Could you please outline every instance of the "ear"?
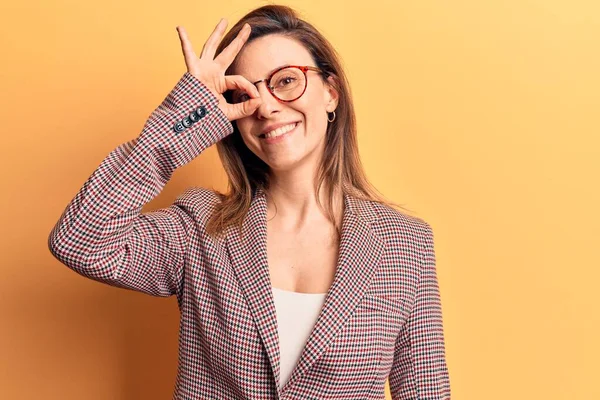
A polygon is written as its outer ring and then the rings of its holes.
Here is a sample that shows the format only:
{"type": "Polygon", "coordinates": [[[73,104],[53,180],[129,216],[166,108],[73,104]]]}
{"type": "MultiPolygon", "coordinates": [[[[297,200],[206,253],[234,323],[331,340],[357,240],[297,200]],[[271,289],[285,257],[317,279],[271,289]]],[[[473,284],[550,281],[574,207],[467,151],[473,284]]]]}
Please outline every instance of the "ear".
{"type": "Polygon", "coordinates": [[[325,95],[326,112],[330,112],[334,111],[337,107],[339,100],[339,92],[335,89],[336,83],[334,76],[330,75],[324,83],[325,90],[324,97],[325,95]]]}

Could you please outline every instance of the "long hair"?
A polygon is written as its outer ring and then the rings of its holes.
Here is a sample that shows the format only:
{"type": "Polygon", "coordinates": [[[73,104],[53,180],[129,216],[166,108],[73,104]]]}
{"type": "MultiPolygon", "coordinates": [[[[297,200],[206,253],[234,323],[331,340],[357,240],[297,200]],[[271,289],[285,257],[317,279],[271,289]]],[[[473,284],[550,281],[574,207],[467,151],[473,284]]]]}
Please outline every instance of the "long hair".
{"type": "MultiPolygon", "coordinates": [[[[357,139],[356,118],[349,85],[338,54],[328,40],[309,23],[301,19],[292,8],[280,5],[265,5],[250,12],[238,21],[224,36],[217,49],[216,54],[220,54],[238,34],[245,23],[250,23],[251,31],[246,43],[266,35],[278,34],[298,41],[309,51],[316,65],[323,71],[321,78],[333,77],[333,86],[339,94],[338,104],[334,121],[328,124],[324,152],[319,165],[315,187],[317,195],[317,203],[335,225],[338,241],[341,234],[341,221],[336,221],[333,202],[334,193],[338,190],[345,194],[391,206],[403,207],[384,199],[367,179],[360,160],[357,139]],[[323,186],[327,192],[328,203],[324,208],[320,201],[319,193],[323,186]]],[[[236,124],[233,120],[234,132],[217,143],[217,150],[227,175],[229,192],[225,194],[217,192],[221,200],[216,206],[206,225],[206,230],[209,235],[215,235],[223,232],[228,225],[232,224],[240,227],[250,206],[255,189],[261,188],[268,194],[269,182],[269,166],[246,147],[236,124]]],[[[224,97],[231,102],[230,91],[224,93],[224,97]]],[[[230,75],[235,62],[224,73],[230,75]]]]}

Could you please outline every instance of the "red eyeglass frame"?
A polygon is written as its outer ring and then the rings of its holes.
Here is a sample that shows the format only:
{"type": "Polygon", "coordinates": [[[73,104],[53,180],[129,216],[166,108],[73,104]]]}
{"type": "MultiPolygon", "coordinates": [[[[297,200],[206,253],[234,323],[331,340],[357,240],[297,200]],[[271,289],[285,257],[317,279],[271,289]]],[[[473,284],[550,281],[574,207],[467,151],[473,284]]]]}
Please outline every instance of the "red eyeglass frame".
{"type": "Polygon", "coordinates": [[[298,99],[305,93],[308,83],[307,71],[311,70],[312,71],[323,73],[323,70],[317,67],[311,66],[287,65],[279,68],[273,71],[267,78],[259,80],[253,83],[255,86],[262,81],[266,81],[266,86],[270,93],[278,100],[282,102],[290,102],[294,101],[298,99]],[[280,99],[273,91],[273,89],[268,83],[275,74],[280,71],[289,68],[295,68],[300,69],[303,73],[305,77],[305,85],[303,90],[301,94],[297,97],[295,99],[287,100],[280,99]]]}

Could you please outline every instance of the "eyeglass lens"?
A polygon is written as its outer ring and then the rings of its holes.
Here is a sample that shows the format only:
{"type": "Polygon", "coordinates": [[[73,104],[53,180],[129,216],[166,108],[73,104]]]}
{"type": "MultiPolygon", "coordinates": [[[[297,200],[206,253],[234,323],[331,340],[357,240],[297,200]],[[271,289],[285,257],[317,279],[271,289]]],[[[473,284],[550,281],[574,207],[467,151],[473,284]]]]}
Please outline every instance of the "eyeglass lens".
{"type": "MultiPolygon", "coordinates": [[[[268,84],[272,89],[274,95],[281,100],[287,101],[294,100],[301,96],[305,89],[306,83],[306,77],[303,71],[298,68],[292,67],[288,67],[276,72],[271,78],[268,84]]],[[[236,103],[242,102],[248,100],[250,97],[246,94],[242,92],[234,92],[233,97],[233,102],[236,103]]]]}
{"type": "Polygon", "coordinates": [[[298,98],[304,91],[306,82],[306,78],[302,70],[293,67],[289,67],[276,72],[272,77],[269,83],[275,96],[282,100],[292,100],[298,98]]]}

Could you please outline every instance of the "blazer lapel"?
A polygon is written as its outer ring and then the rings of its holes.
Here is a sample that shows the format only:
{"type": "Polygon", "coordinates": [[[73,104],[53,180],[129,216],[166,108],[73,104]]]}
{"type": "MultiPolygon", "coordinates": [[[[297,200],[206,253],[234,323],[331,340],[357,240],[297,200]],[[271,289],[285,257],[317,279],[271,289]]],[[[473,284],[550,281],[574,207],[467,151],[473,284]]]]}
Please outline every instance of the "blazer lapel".
{"type": "MultiPolygon", "coordinates": [[[[327,349],[339,330],[354,310],[366,292],[378,265],[384,248],[384,240],[372,229],[372,224],[377,218],[377,214],[370,204],[348,195],[344,195],[345,206],[342,223],[342,229],[337,267],[333,282],[326,296],[322,309],[292,374],[282,389],[284,391],[310,369],[310,368],[327,349]]],[[[249,210],[242,226],[243,240],[236,229],[227,229],[227,243],[233,267],[246,298],[269,359],[277,387],[280,379],[280,362],[279,343],[276,314],[269,271],[267,255],[266,195],[262,189],[257,189],[249,210]]]]}

